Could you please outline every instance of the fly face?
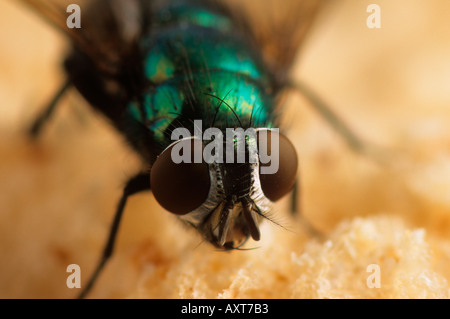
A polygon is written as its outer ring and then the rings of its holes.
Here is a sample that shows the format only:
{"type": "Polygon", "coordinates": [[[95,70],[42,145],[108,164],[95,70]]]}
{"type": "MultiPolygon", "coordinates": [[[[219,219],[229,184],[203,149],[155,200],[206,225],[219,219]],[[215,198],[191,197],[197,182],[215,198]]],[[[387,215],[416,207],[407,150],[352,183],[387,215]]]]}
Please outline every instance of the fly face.
{"type": "Polygon", "coordinates": [[[272,204],[264,195],[261,190],[258,171],[259,167],[258,163],[212,163],[210,166],[210,177],[213,182],[209,195],[202,208],[187,215],[182,217],[201,232],[204,238],[218,248],[231,249],[237,247],[250,237],[257,241],[260,239],[259,225],[263,219],[264,214],[268,212],[272,204]]]}
{"type": "Polygon", "coordinates": [[[257,242],[260,238],[259,225],[267,216],[274,202],[291,191],[295,182],[298,163],[296,152],[291,142],[283,135],[274,130],[258,129],[255,135],[246,138],[242,149],[238,149],[235,139],[223,143],[223,156],[207,159],[206,146],[199,138],[187,138],[175,142],[162,152],[152,167],[151,174],[152,191],[159,204],[170,212],[179,215],[180,219],[197,229],[204,239],[212,243],[215,247],[227,250],[240,246],[250,237],[257,242]],[[191,150],[191,162],[180,162],[174,156],[175,150],[191,150]],[[202,154],[202,160],[195,163],[195,153],[202,154]],[[231,150],[234,155],[226,157],[231,150]],[[244,156],[239,160],[240,150],[244,156]]]}

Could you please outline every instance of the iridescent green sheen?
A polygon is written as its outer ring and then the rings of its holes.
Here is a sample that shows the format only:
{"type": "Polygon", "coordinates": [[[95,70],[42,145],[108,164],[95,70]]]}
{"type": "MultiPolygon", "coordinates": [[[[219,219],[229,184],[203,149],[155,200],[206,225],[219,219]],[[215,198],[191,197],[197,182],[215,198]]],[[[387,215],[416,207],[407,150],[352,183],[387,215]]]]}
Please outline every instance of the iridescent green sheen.
{"type": "Polygon", "coordinates": [[[178,3],[168,4],[168,6],[159,10],[155,15],[155,26],[159,27],[172,24],[185,25],[194,25],[213,28],[223,31],[230,31],[233,27],[232,23],[228,18],[216,13],[201,6],[190,3],[186,3],[178,1],[178,3]]]}
{"type": "Polygon", "coordinates": [[[211,126],[223,129],[230,127],[271,127],[273,118],[272,97],[265,92],[268,77],[247,43],[233,31],[231,21],[226,17],[201,7],[181,3],[160,10],[154,18],[154,27],[144,43],[145,52],[144,73],[152,86],[139,102],[131,103],[128,110],[132,117],[142,123],[152,132],[156,142],[164,147],[170,144],[170,130],[180,126],[189,127],[194,120],[203,120],[203,129],[211,126]]]}
{"type": "Polygon", "coordinates": [[[179,30],[171,30],[159,35],[151,46],[151,50],[146,58],[145,65],[145,69],[146,75],[152,82],[159,83],[172,77],[176,73],[206,69],[213,69],[226,70],[248,75],[254,78],[262,78],[262,73],[259,67],[255,62],[255,58],[251,56],[245,44],[238,41],[214,30],[206,29],[194,26],[190,28],[191,32],[181,36],[178,34],[179,30]]]}

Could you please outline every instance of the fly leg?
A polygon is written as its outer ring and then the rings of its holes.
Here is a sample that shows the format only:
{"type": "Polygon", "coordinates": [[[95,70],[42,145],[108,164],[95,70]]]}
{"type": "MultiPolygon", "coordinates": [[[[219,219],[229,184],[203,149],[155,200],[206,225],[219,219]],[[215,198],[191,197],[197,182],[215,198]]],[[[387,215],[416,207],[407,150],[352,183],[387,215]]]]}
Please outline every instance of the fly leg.
{"type": "Polygon", "coordinates": [[[106,263],[112,255],[119,227],[124,210],[128,197],[137,193],[150,190],[150,178],[149,173],[140,173],[128,181],[124,189],[116,210],[116,212],[109,233],[108,238],[104,247],[102,256],[94,272],[78,297],[80,299],[85,298],[92,288],[98,278],[106,263]]]}
{"type": "MultiPolygon", "coordinates": [[[[348,127],[346,123],[335,114],[330,106],[315,92],[305,84],[301,82],[290,82],[288,85],[289,88],[296,90],[306,98],[314,108],[325,120],[344,140],[351,150],[357,153],[365,156],[379,164],[384,164],[386,160],[386,153],[381,149],[362,140],[348,127]]],[[[309,221],[300,214],[299,201],[299,184],[297,180],[292,193],[291,204],[291,210],[293,214],[298,214],[302,224],[311,235],[316,236],[322,236],[322,233],[315,228],[309,221]]]]}
{"type": "Polygon", "coordinates": [[[29,135],[33,138],[37,138],[42,131],[44,124],[47,123],[50,118],[54,112],[61,99],[68,89],[71,87],[72,83],[67,79],[57,92],[50,102],[46,108],[35,120],[29,129],[29,135]]]}
{"type": "Polygon", "coordinates": [[[378,150],[361,139],[353,132],[345,122],[334,113],[332,109],[320,96],[304,83],[300,82],[291,82],[287,85],[291,88],[296,90],[304,96],[311,104],[314,108],[327,122],[344,140],[350,148],[357,153],[370,156],[369,157],[378,161],[381,155],[380,150],[378,150]]]}
{"type": "MultiPolygon", "coordinates": [[[[344,140],[350,149],[360,154],[367,154],[368,151],[367,144],[360,139],[332,110],[330,106],[324,101],[310,88],[302,82],[295,82],[290,81],[288,87],[297,91],[303,95],[308,100],[312,106],[325,120],[344,140]]],[[[297,215],[300,220],[301,224],[310,235],[314,237],[320,237],[324,234],[318,230],[300,213],[301,209],[299,203],[299,189],[300,185],[297,179],[291,197],[291,211],[293,215],[297,215]]]]}
{"type": "Polygon", "coordinates": [[[323,233],[317,229],[310,223],[308,219],[306,219],[302,213],[300,199],[299,200],[300,184],[298,178],[294,185],[293,189],[291,193],[291,198],[290,206],[291,214],[299,219],[302,226],[310,236],[318,238],[322,237],[323,233]]]}

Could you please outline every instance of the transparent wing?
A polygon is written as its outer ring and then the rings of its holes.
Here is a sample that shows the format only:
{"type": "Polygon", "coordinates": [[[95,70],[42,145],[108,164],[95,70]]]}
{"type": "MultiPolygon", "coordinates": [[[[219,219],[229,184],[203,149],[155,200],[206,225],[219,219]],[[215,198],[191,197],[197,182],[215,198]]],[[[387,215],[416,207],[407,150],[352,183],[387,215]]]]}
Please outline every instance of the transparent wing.
{"type": "Polygon", "coordinates": [[[320,0],[285,0],[281,1],[271,0],[224,0],[225,4],[231,7],[231,11],[235,18],[246,28],[256,44],[260,48],[266,63],[274,74],[285,79],[290,68],[304,39],[307,34],[320,7],[320,0]]]}
{"type": "Polygon", "coordinates": [[[66,21],[73,11],[67,12],[69,3],[65,0],[19,0],[30,6],[58,29],[68,36],[76,48],[88,55],[97,63],[100,68],[107,70],[111,70],[123,54],[125,49],[130,48],[130,44],[139,36],[141,19],[140,0],[78,0],[75,2],[80,8],[81,28],[69,28],[66,21]]]}
{"type": "MultiPolygon", "coordinates": [[[[71,29],[67,28],[66,19],[67,19],[66,12],[67,4],[64,5],[64,1],[52,0],[18,0],[21,2],[31,7],[41,15],[49,22],[65,33],[69,36],[74,39],[78,38],[78,34],[71,29]]],[[[85,1],[81,1],[82,3],[85,1]]]]}
{"type": "MultiPolygon", "coordinates": [[[[69,15],[66,11],[68,4],[67,0],[19,0],[31,6],[71,39],[76,47],[87,54],[103,68],[110,69],[120,58],[124,54],[123,50],[133,48],[130,44],[140,36],[145,24],[145,17],[153,0],[76,0],[82,11],[82,27],[78,29],[68,29],[66,22],[69,15]]],[[[206,0],[219,3],[226,8],[234,18],[235,23],[240,25],[248,34],[262,54],[267,66],[280,81],[286,81],[287,74],[301,44],[306,36],[320,5],[321,0],[285,0],[281,1],[273,0],[206,0]]]]}

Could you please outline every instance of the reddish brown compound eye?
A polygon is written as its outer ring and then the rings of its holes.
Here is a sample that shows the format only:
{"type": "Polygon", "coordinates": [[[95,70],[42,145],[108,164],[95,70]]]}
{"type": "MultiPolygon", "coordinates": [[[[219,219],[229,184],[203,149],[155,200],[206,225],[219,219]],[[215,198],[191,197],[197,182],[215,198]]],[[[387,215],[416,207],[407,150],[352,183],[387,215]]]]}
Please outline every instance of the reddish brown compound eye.
{"type": "Polygon", "coordinates": [[[260,179],[261,187],[265,196],[272,201],[277,201],[292,190],[296,180],[298,167],[298,162],[296,150],[288,138],[274,130],[260,130],[258,133],[258,149],[260,160],[260,179]],[[266,172],[271,166],[275,168],[268,173],[266,172]],[[278,160],[278,169],[276,166],[278,160]]]}
{"type": "Polygon", "coordinates": [[[201,206],[208,196],[210,185],[209,169],[208,164],[203,161],[203,155],[201,163],[194,163],[194,153],[202,154],[203,148],[201,141],[194,142],[194,139],[184,139],[174,143],[160,154],[152,167],[150,176],[151,180],[151,187],[154,197],[161,206],[173,214],[182,215],[186,214],[201,206]],[[176,159],[178,155],[183,155],[183,151],[188,149],[190,147],[191,159],[188,163],[185,161],[180,163],[176,159]],[[173,155],[172,150],[176,151],[173,155]]]}

